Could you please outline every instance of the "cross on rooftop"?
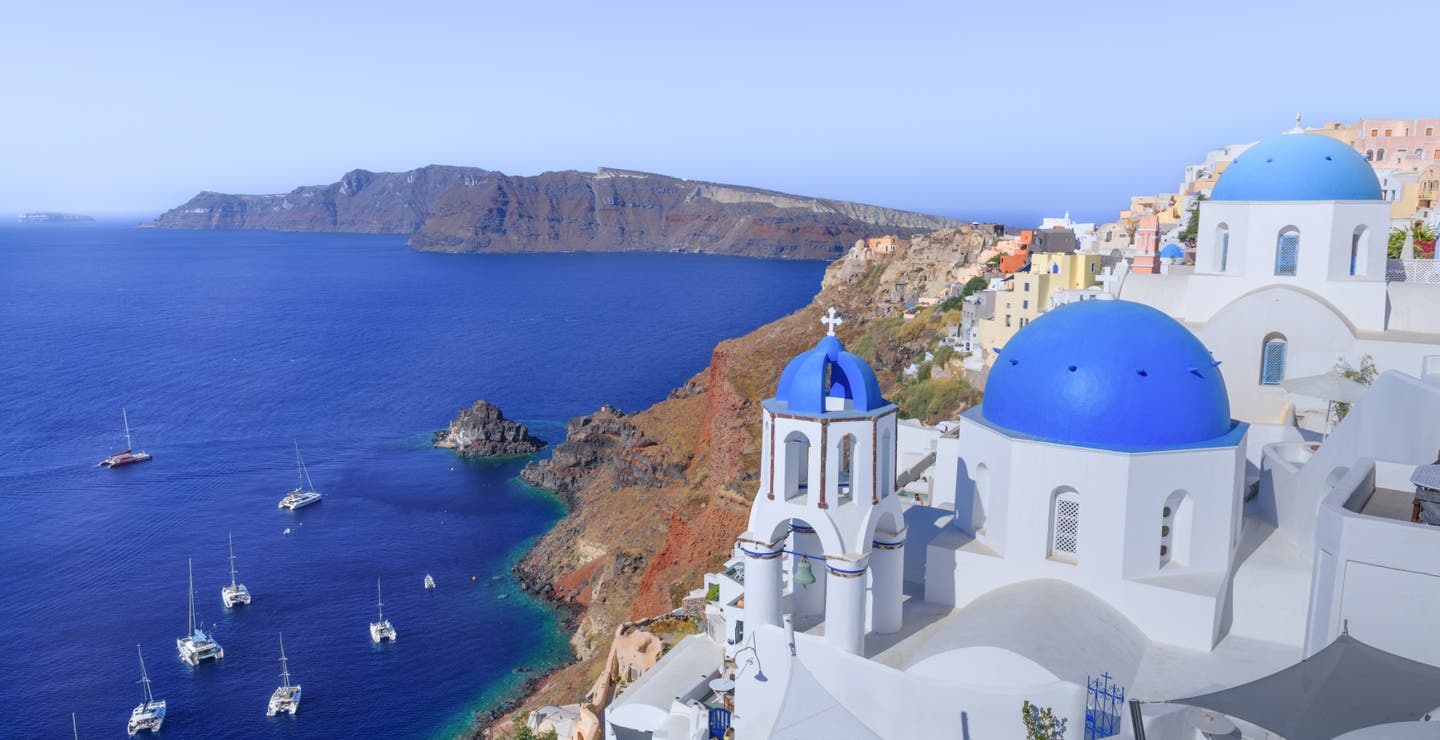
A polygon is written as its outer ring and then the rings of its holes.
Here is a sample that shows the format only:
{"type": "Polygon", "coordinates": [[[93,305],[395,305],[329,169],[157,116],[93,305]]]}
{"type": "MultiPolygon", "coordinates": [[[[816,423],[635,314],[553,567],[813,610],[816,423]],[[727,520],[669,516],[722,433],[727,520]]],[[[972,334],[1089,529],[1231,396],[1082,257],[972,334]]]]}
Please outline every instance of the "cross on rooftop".
{"type": "Polygon", "coordinates": [[[835,330],[837,326],[843,324],[843,320],[837,315],[834,306],[830,307],[827,315],[823,316],[820,321],[828,326],[827,336],[835,336],[835,330]]]}

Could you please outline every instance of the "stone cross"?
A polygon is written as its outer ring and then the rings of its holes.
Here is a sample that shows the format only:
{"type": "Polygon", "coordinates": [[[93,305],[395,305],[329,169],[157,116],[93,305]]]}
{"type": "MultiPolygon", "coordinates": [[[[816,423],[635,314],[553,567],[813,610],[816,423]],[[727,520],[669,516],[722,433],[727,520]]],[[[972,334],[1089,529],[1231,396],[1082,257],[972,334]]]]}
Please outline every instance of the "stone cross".
{"type": "Polygon", "coordinates": [[[828,325],[827,336],[835,336],[835,330],[837,326],[843,324],[843,320],[837,315],[833,306],[829,308],[828,315],[822,316],[821,323],[828,325]]]}

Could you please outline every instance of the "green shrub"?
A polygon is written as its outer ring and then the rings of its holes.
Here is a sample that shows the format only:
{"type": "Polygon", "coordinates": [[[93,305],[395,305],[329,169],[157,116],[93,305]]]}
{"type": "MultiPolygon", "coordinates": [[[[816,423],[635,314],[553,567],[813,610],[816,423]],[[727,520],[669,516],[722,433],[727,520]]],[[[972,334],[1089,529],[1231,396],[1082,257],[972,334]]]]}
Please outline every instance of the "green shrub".
{"type": "Polygon", "coordinates": [[[718,601],[720,593],[719,583],[709,585],[706,596],[707,601],[714,602],[718,601]]]}

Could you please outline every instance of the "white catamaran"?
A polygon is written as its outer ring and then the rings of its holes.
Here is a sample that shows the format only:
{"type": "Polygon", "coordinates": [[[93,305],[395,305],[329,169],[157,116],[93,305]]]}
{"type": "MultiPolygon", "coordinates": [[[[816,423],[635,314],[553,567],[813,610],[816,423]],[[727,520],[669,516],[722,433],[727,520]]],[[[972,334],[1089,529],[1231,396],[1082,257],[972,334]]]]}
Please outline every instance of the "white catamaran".
{"type": "Polygon", "coordinates": [[[274,716],[278,713],[288,713],[292,715],[297,714],[301,696],[301,686],[290,684],[287,661],[283,647],[283,632],[280,636],[280,643],[282,670],[282,684],[273,693],[268,703],[267,716],[274,716]]]}
{"type": "Polygon", "coordinates": [[[298,449],[298,440],[295,445],[299,481],[296,488],[280,500],[277,508],[286,509],[293,511],[321,501],[321,494],[315,491],[298,449]]]}
{"type": "Polygon", "coordinates": [[[390,621],[383,617],[383,603],[381,599],[380,580],[377,576],[377,605],[378,621],[370,623],[370,632],[373,642],[378,644],[386,640],[395,641],[397,637],[397,633],[390,621]]]}
{"type": "Polygon", "coordinates": [[[128,425],[128,414],[122,407],[122,418],[125,426],[126,450],[109,456],[98,464],[102,467],[111,468],[150,460],[152,456],[143,450],[135,451],[128,425]]]}
{"type": "Polygon", "coordinates": [[[227,534],[230,543],[229,548],[230,571],[232,578],[231,584],[222,588],[222,600],[226,608],[241,604],[250,605],[252,596],[244,584],[238,584],[236,580],[236,573],[234,564],[235,558],[233,551],[233,537],[227,534]]]}
{"type": "MultiPolygon", "coordinates": [[[[152,693],[149,679],[143,661],[143,656],[137,643],[137,649],[142,677],[140,682],[143,687],[143,701],[133,709],[127,725],[127,733],[132,737],[142,730],[149,730],[153,733],[160,731],[166,714],[166,702],[162,700],[155,700],[152,693]]],[[[72,714],[72,726],[74,721],[72,714]]]]}
{"type": "Polygon", "coordinates": [[[176,640],[180,659],[193,667],[205,660],[221,660],[224,656],[223,648],[211,636],[197,626],[194,598],[193,575],[193,565],[189,565],[190,572],[189,583],[188,619],[189,634],[176,640]]]}

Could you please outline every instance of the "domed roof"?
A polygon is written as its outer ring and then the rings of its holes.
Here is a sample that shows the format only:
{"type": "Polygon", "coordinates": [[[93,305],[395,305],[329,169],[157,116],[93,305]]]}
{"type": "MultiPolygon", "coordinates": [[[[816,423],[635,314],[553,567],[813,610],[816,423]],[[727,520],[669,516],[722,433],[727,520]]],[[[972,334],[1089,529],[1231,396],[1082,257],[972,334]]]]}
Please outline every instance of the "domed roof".
{"type": "Polygon", "coordinates": [[[851,409],[868,411],[887,406],[888,402],[881,395],[878,381],[873,371],[862,358],[845,350],[837,337],[830,335],[822,338],[815,348],[799,355],[790,362],[782,373],[776,392],[776,399],[787,403],[787,411],[805,413],[824,413],[826,408],[825,400],[828,396],[852,400],[851,409]]]}
{"type": "Polygon", "coordinates": [[[1382,196],[1380,185],[1372,167],[1357,151],[1339,141],[1322,135],[1296,133],[1283,135],[1257,143],[1237,156],[1220,175],[1212,191],[1211,199],[1218,201],[1272,201],[1381,200],[1382,196]]]}
{"type": "Polygon", "coordinates": [[[1173,243],[1168,243],[1160,250],[1160,256],[1164,258],[1170,258],[1179,259],[1184,257],[1184,249],[1178,245],[1173,243]]]}
{"type": "Polygon", "coordinates": [[[1159,310],[1138,303],[1116,300],[1094,300],[1065,305],[1043,314],[1018,332],[1004,347],[988,377],[979,414],[991,424],[1019,433],[1072,445],[1107,448],[1161,448],[1186,446],[1223,436],[1232,429],[1227,393],[1219,368],[1204,345],[1186,328],[1159,310]]]}

